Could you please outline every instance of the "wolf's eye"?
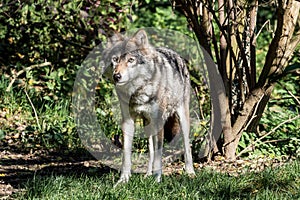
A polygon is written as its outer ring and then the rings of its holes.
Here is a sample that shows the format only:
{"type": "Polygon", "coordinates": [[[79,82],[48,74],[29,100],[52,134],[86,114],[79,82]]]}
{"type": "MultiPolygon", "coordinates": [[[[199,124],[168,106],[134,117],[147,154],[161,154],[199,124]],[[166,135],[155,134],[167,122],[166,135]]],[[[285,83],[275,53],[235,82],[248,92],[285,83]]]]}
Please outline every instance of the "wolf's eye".
{"type": "Polygon", "coordinates": [[[133,63],[135,60],[136,59],[132,57],[131,56],[128,60],[129,63],[133,63]]]}
{"type": "Polygon", "coordinates": [[[114,56],[113,55],[112,60],[113,62],[117,63],[119,61],[118,57],[114,56]]]}

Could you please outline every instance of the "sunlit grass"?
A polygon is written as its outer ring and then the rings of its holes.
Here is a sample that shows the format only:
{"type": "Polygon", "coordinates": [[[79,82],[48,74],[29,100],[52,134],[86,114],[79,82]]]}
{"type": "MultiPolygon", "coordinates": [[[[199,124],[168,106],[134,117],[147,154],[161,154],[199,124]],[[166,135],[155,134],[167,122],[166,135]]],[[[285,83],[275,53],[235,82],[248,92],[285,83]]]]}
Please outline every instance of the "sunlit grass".
{"type": "Polygon", "coordinates": [[[19,199],[124,199],[164,199],[168,200],[173,199],[296,199],[300,198],[300,161],[295,161],[288,165],[276,168],[268,168],[262,172],[258,173],[251,172],[236,176],[230,176],[225,173],[219,173],[204,169],[197,172],[196,178],[190,178],[185,175],[176,175],[164,176],[161,184],[155,183],[153,178],[146,178],[142,175],[137,174],[133,175],[129,183],[113,188],[114,183],[118,180],[119,174],[114,172],[103,175],[99,175],[95,174],[78,176],[77,174],[65,176],[61,175],[57,176],[53,175],[46,177],[36,176],[24,185],[25,190],[15,195],[14,198],[19,199]]]}

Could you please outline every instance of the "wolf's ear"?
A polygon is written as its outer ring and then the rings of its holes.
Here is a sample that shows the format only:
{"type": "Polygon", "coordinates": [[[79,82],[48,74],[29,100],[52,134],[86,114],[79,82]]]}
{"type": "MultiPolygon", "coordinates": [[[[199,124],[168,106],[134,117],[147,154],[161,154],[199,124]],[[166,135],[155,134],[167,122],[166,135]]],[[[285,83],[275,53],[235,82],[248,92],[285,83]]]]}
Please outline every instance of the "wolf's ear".
{"type": "Polygon", "coordinates": [[[124,40],[124,36],[123,35],[119,33],[115,33],[112,37],[108,38],[107,44],[107,48],[109,48],[113,46],[115,44],[120,41],[123,41],[124,40]]]}
{"type": "Polygon", "coordinates": [[[148,45],[148,38],[146,32],[144,30],[141,30],[137,31],[134,35],[132,39],[133,39],[135,43],[139,46],[147,47],[148,45]]]}

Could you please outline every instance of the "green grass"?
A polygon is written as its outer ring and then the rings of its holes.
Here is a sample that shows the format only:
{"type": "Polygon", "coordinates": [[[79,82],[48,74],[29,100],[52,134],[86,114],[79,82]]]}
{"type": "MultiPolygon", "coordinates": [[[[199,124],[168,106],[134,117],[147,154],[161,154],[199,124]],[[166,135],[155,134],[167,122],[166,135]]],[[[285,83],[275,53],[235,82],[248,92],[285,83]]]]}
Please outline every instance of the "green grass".
{"type": "Polygon", "coordinates": [[[192,179],[185,175],[178,175],[164,176],[162,183],[158,184],[154,182],[153,178],[145,178],[141,175],[137,174],[133,175],[129,183],[113,188],[113,184],[118,180],[119,174],[114,172],[102,175],[85,175],[79,176],[75,174],[66,176],[61,175],[57,176],[42,177],[37,175],[25,184],[25,191],[18,193],[13,197],[17,199],[116,199],[120,199],[124,200],[129,199],[164,199],[168,200],[175,199],[269,199],[300,199],[300,161],[295,161],[285,166],[276,168],[268,168],[262,172],[258,173],[248,173],[235,177],[222,173],[213,172],[205,169],[197,172],[197,176],[192,179]]]}

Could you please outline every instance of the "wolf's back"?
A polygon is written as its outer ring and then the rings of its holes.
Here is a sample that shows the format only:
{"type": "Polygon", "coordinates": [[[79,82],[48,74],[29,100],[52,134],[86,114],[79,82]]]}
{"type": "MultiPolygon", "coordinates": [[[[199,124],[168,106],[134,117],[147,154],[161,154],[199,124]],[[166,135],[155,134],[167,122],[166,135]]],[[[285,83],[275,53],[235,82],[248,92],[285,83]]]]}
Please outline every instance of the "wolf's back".
{"type": "Polygon", "coordinates": [[[189,81],[189,74],[187,66],[187,61],[179,55],[179,54],[172,50],[164,47],[158,47],[160,48],[156,48],[156,51],[163,55],[174,69],[178,72],[179,72],[181,77],[184,82],[189,81]]]}
{"type": "MultiPolygon", "coordinates": [[[[156,51],[160,53],[172,67],[175,73],[179,73],[179,76],[181,80],[175,80],[175,76],[173,81],[180,81],[183,85],[183,91],[181,91],[186,99],[184,99],[185,101],[189,103],[190,88],[190,84],[189,73],[187,65],[187,61],[180,56],[179,54],[172,50],[164,47],[158,47],[160,48],[156,48],[156,51]]],[[[181,130],[179,119],[177,114],[172,114],[172,115],[168,117],[164,126],[164,136],[167,141],[167,142],[171,142],[176,136],[176,135],[180,134],[181,130]]]]}

